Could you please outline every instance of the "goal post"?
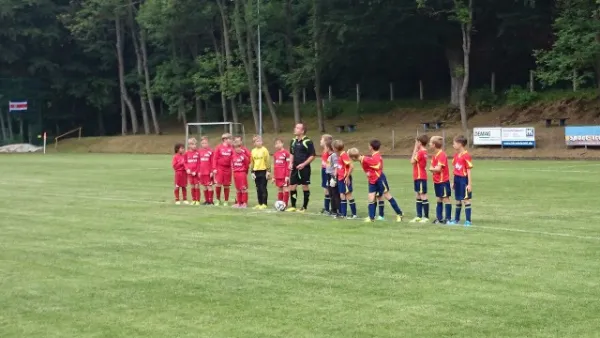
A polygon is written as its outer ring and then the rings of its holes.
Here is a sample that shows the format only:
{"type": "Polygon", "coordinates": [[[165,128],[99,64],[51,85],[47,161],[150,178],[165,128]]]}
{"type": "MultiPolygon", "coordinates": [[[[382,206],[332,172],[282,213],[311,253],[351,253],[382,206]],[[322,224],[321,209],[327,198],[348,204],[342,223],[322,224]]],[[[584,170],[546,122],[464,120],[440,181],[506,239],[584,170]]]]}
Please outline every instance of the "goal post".
{"type": "Polygon", "coordinates": [[[222,133],[229,133],[234,136],[241,136],[245,141],[245,129],[243,123],[225,122],[193,122],[186,124],[185,141],[184,143],[187,151],[187,140],[192,137],[196,138],[199,141],[202,136],[207,136],[211,141],[211,146],[215,146],[217,144],[211,140],[218,140],[219,144],[222,133]]]}

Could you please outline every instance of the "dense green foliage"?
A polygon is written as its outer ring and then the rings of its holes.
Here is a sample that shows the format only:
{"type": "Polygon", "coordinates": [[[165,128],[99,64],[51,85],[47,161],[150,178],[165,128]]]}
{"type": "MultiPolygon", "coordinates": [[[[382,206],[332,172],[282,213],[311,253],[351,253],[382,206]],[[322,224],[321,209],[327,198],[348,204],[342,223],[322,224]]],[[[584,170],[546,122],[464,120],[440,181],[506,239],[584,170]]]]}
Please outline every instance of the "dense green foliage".
{"type": "MultiPolygon", "coordinates": [[[[327,104],[330,87],[334,97],[354,99],[359,83],[361,100],[389,100],[392,82],[394,98],[419,98],[421,81],[425,99],[444,99],[465,111],[464,106],[475,101],[468,94],[482,96],[472,88],[496,88],[495,92],[474,104],[483,108],[495,105],[498,97],[514,84],[526,88],[530,70],[536,70],[536,79],[549,86],[570,87],[600,83],[600,17],[596,0],[524,1],[477,0],[400,0],[396,1],[300,0],[5,0],[0,3],[0,98],[2,139],[11,139],[21,132],[33,135],[43,129],[56,133],[81,124],[96,134],[159,133],[161,120],[172,114],[181,121],[238,120],[251,118],[257,128],[259,111],[258,96],[262,91],[265,122],[279,129],[279,117],[291,113],[297,121],[316,112],[322,130],[335,107],[327,104]],[[6,114],[7,101],[27,98],[30,108],[27,114],[6,114]],[[284,102],[292,102],[290,111],[278,106],[280,91],[284,102]],[[262,69],[258,67],[259,29],[262,69]],[[305,98],[317,104],[301,105],[305,98]],[[258,85],[259,74],[264,82],[258,85]]],[[[466,124],[466,114],[462,114],[463,128],[466,124]]]]}

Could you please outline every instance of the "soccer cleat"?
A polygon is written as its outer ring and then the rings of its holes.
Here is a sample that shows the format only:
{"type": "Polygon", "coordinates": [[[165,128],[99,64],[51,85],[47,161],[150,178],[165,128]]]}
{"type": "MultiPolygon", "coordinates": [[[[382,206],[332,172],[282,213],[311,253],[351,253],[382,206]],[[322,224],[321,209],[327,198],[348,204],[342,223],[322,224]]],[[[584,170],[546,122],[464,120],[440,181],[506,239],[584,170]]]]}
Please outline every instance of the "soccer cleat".
{"type": "Polygon", "coordinates": [[[422,219],[418,222],[421,223],[428,223],[430,222],[428,218],[420,218],[422,219]]]}
{"type": "Polygon", "coordinates": [[[364,219],[365,224],[366,223],[370,223],[374,222],[374,220],[367,217],[367,218],[364,219]]]}
{"type": "Polygon", "coordinates": [[[186,200],[184,200],[183,203],[185,205],[189,205],[190,203],[186,200]]]}
{"type": "Polygon", "coordinates": [[[303,213],[307,210],[303,208],[301,208],[296,211],[299,212],[303,213]]]}
{"type": "Polygon", "coordinates": [[[403,216],[401,215],[397,215],[396,219],[396,223],[397,222],[399,223],[403,221],[403,216]]]}
{"type": "Polygon", "coordinates": [[[420,217],[416,217],[414,218],[410,221],[408,222],[411,223],[419,223],[421,222],[421,218],[420,217]]]}
{"type": "Polygon", "coordinates": [[[236,204],[232,205],[232,208],[240,208],[240,205],[239,204],[236,204]]]}
{"type": "Polygon", "coordinates": [[[288,208],[284,211],[289,212],[295,212],[296,210],[296,208],[292,207],[288,208]]]}
{"type": "Polygon", "coordinates": [[[220,206],[221,205],[221,201],[219,200],[218,200],[214,202],[215,207],[216,206],[220,206]]]}
{"type": "Polygon", "coordinates": [[[226,201],[221,204],[221,205],[226,207],[229,206],[229,203],[226,201]]]}
{"type": "Polygon", "coordinates": [[[440,220],[436,219],[431,223],[435,224],[442,225],[446,224],[446,221],[444,220],[440,220]]]}
{"type": "Polygon", "coordinates": [[[472,224],[470,221],[465,221],[464,225],[465,227],[469,227],[473,225],[472,224]]]}
{"type": "Polygon", "coordinates": [[[351,219],[358,219],[358,216],[356,215],[351,215],[353,216],[349,216],[346,218],[351,219]]]}
{"type": "Polygon", "coordinates": [[[175,201],[175,205],[181,205],[181,202],[179,201],[175,201]]]}
{"type": "Polygon", "coordinates": [[[381,216],[377,216],[376,219],[378,221],[385,221],[385,218],[381,216]]]}
{"type": "Polygon", "coordinates": [[[263,207],[259,204],[260,205],[256,205],[251,209],[257,210],[262,208],[263,207]]]}
{"type": "Polygon", "coordinates": [[[265,204],[263,204],[261,208],[262,209],[264,210],[270,208],[265,204]]]}
{"type": "Polygon", "coordinates": [[[450,221],[447,221],[446,225],[452,225],[450,226],[455,225],[459,224],[456,222],[458,221],[453,220],[448,220],[450,221]]]}

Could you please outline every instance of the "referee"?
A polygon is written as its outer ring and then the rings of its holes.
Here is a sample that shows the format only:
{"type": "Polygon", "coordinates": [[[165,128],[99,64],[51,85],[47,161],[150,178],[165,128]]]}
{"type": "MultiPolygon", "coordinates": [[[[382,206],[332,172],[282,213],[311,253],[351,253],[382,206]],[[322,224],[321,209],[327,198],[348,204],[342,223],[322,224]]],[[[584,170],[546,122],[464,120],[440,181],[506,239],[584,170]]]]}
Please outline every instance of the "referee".
{"type": "Polygon", "coordinates": [[[295,136],[290,145],[290,155],[291,153],[290,166],[291,171],[290,178],[290,197],[291,207],[286,210],[291,212],[296,211],[297,195],[297,186],[302,185],[304,197],[302,208],[298,209],[299,212],[304,212],[308,206],[310,194],[309,188],[310,182],[311,169],[310,165],[315,157],[315,148],[311,139],[306,136],[306,126],[302,123],[295,124],[294,134],[295,136]]]}

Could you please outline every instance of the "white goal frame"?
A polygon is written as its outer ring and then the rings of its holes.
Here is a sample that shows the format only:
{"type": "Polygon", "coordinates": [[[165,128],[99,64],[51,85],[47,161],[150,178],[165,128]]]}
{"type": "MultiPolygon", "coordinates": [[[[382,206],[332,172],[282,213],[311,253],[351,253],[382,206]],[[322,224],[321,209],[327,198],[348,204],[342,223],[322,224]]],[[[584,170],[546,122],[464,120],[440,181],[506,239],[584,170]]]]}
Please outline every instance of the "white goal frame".
{"type": "Polygon", "coordinates": [[[234,126],[240,126],[241,134],[242,137],[245,141],[245,129],[243,123],[225,122],[193,122],[189,123],[186,123],[185,140],[184,144],[187,151],[187,141],[190,136],[190,127],[193,126],[199,127],[206,126],[224,126],[228,132],[234,136],[238,136],[234,132],[234,126]]]}

